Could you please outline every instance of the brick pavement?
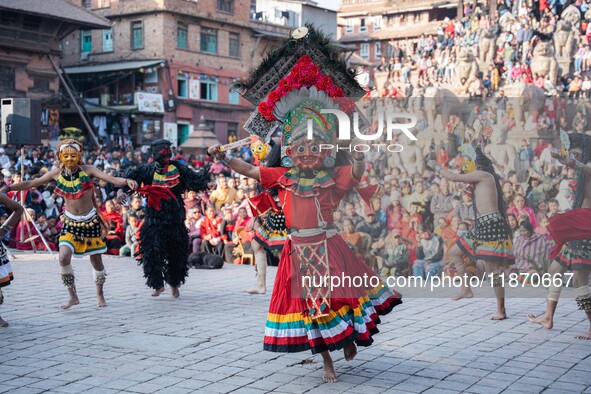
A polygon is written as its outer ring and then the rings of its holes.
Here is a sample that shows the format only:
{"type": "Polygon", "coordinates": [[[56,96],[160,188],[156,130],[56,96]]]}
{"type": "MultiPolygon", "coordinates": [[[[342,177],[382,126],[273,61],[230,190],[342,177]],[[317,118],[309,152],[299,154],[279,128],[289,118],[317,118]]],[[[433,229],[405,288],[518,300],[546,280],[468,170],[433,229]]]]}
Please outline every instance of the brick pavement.
{"type": "MultiPolygon", "coordinates": [[[[172,299],[168,291],[158,298],[150,297],[139,267],[129,258],[106,257],[108,277],[106,288],[108,308],[96,309],[90,264],[86,259],[74,262],[81,304],[65,312],[57,307],[67,299],[66,291],[61,285],[57,263],[44,254],[21,254],[13,261],[16,279],[5,291],[6,301],[0,311],[11,327],[0,330],[1,393],[179,393],[260,393],[264,392],[439,393],[466,392],[470,393],[575,392],[591,393],[591,341],[584,342],[573,339],[573,335],[586,329],[584,317],[571,298],[559,304],[556,327],[550,331],[525,322],[525,313],[543,311],[544,299],[508,299],[509,320],[500,322],[488,321],[495,303],[493,299],[476,299],[453,302],[446,299],[409,298],[384,319],[373,347],[361,349],[356,359],[347,364],[340,353],[334,353],[339,383],[322,384],[322,359],[307,352],[292,354],[276,354],[262,351],[262,337],[270,295],[250,296],[240,292],[255,283],[252,266],[229,266],[213,271],[193,271],[178,300],[172,299]]],[[[270,276],[274,275],[277,269],[270,267],[270,276]]]]}

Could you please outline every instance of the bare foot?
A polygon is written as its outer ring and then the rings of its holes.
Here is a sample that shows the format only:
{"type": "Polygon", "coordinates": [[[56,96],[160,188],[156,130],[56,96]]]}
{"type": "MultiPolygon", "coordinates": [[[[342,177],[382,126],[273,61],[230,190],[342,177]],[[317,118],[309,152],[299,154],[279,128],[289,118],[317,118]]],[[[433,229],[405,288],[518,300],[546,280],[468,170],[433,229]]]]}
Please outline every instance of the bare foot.
{"type": "Polygon", "coordinates": [[[346,361],[350,361],[354,359],[357,354],[357,348],[354,342],[352,342],[345,346],[344,351],[344,356],[346,361]]]}
{"type": "Polygon", "coordinates": [[[151,296],[156,297],[157,297],[165,291],[165,287],[162,287],[162,288],[154,290],[154,291],[151,295],[151,296]]]}
{"type": "Polygon", "coordinates": [[[324,364],[324,373],[323,380],[325,383],[329,383],[336,382],[337,380],[336,375],[332,361],[326,361],[325,359],[324,364]]]}
{"type": "Polygon", "coordinates": [[[8,327],[9,325],[9,323],[5,321],[0,317],[0,328],[8,327]]]}
{"type": "Polygon", "coordinates": [[[546,314],[542,314],[542,315],[536,317],[535,315],[530,313],[529,315],[528,313],[528,320],[533,323],[537,324],[541,324],[543,326],[548,329],[552,329],[553,327],[553,322],[551,318],[547,317],[546,318],[546,314]]]}
{"type": "Polygon", "coordinates": [[[591,340],[591,327],[587,332],[587,333],[580,335],[575,336],[576,339],[583,340],[591,340]]]}
{"type": "Polygon", "coordinates": [[[452,297],[451,299],[455,301],[465,298],[468,299],[473,298],[474,295],[471,289],[465,289],[467,290],[463,290],[458,294],[452,297]]]}
{"type": "Polygon", "coordinates": [[[106,301],[105,300],[103,295],[97,295],[97,306],[100,307],[106,307],[107,305],[106,301]]]}
{"type": "Polygon", "coordinates": [[[502,320],[507,319],[507,315],[505,309],[498,311],[491,317],[491,320],[502,320]]]}
{"type": "Polygon", "coordinates": [[[171,294],[173,298],[179,298],[180,294],[179,288],[177,287],[171,287],[171,294]]]}
{"type": "Polygon", "coordinates": [[[256,288],[256,289],[245,290],[245,292],[252,295],[261,294],[266,294],[266,290],[264,289],[260,289],[256,288]]]}
{"type": "Polygon", "coordinates": [[[80,302],[78,297],[76,296],[78,295],[71,295],[71,296],[68,302],[60,307],[63,309],[68,309],[74,305],[78,305],[80,302]]]}

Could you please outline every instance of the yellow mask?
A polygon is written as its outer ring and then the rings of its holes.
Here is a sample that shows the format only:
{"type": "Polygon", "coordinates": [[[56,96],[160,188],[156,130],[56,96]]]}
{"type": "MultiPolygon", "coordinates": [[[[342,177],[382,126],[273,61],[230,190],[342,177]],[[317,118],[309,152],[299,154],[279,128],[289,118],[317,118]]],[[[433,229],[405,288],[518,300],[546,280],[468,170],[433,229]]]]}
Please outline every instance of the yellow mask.
{"type": "Polygon", "coordinates": [[[462,164],[462,173],[466,174],[475,171],[476,167],[476,165],[474,161],[468,158],[464,158],[462,164]]]}
{"type": "Polygon", "coordinates": [[[259,161],[263,161],[268,155],[269,154],[270,146],[269,144],[264,142],[259,139],[257,139],[251,146],[251,150],[253,154],[253,156],[257,158],[259,161]]]}
{"type": "Polygon", "coordinates": [[[59,157],[60,161],[64,164],[67,169],[74,169],[80,162],[81,157],[81,153],[72,147],[67,147],[59,152],[59,157]]]}

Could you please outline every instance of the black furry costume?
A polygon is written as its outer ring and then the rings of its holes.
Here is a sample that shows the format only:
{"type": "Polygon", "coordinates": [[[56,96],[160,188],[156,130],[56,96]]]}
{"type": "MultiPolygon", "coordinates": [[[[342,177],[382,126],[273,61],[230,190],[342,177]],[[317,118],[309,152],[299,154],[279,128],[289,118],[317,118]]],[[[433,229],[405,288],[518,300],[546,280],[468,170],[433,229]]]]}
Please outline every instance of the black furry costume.
{"type": "Polygon", "coordinates": [[[166,281],[171,287],[178,287],[185,282],[189,269],[188,263],[189,249],[189,242],[188,231],[184,223],[186,214],[182,194],[188,190],[199,191],[206,190],[210,179],[208,171],[203,170],[196,172],[177,161],[171,160],[170,142],[166,140],[157,140],[152,143],[152,152],[155,162],[141,165],[135,169],[128,171],[127,178],[132,179],[142,185],[153,185],[155,173],[162,175],[168,165],[172,165],[178,169],[178,183],[172,187],[160,185],[169,188],[176,198],[164,199],[160,200],[160,211],[150,206],[146,207],[144,219],[139,231],[139,250],[136,254],[143,268],[147,286],[156,289],[161,289],[166,281]]]}

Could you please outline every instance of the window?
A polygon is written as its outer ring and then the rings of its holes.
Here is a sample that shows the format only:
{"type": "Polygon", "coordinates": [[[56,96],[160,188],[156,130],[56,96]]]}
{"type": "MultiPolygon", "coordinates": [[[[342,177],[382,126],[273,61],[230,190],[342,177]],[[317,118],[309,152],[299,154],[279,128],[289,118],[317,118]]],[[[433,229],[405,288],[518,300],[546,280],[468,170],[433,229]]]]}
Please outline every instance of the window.
{"type": "Polygon", "coordinates": [[[3,64],[3,67],[0,67],[0,92],[13,92],[15,89],[15,67],[9,67],[3,64]]]}
{"type": "Polygon", "coordinates": [[[381,28],[382,20],[382,16],[380,15],[374,17],[373,28],[374,31],[380,30],[381,28]]]}
{"type": "Polygon", "coordinates": [[[92,35],[90,30],[82,30],[81,33],[81,52],[84,53],[88,53],[92,51],[92,35]]]}
{"type": "Polygon", "coordinates": [[[188,82],[186,77],[181,75],[180,74],[177,78],[178,97],[181,98],[188,98],[188,82]]]}
{"type": "Polygon", "coordinates": [[[381,56],[381,44],[380,42],[376,42],[375,45],[375,52],[374,57],[376,58],[380,58],[381,56]]]}
{"type": "Polygon", "coordinates": [[[203,28],[201,30],[201,35],[200,48],[202,52],[210,53],[215,54],[217,53],[217,30],[213,29],[203,28]]]}
{"type": "Polygon", "coordinates": [[[367,32],[368,30],[368,28],[366,24],[366,18],[360,18],[360,23],[359,32],[367,32]]]}
{"type": "Polygon", "coordinates": [[[234,9],[234,0],[217,0],[217,10],[221,12],[229,13],[233,13],[234,9]]]}
{"type": "Polygon", "coordinates": [[[228,122],[227,126],[228,136],[234,135],[236,138],[238,135],[238,123],[232,122],[228,122]]]}
{"type": "Polygon", "coordinates": [[[46,92],[49,91],[50,85],[50,79],[46,78],[35,77],[33,80],[34,84],[33,86],[33,90],[38,91],[46,92]]]}
{"type": "Polygon", "coordinates": [[[100,0],[100,4],[99,8],[109,8],[111,5],[111,0],[100,0]]]}
{"type": "Polygon", "coordinates": [[[230,33],[229,36],[229,56],[232,57],[240,57],[240,35],[237,33],[230,33]]]}
{"type": "Polygon", "coordinates": [[[177,27],[177,47],[181,49],[187,49],[188,47],[187,37],[188,35],[188,30],[186,25],[178,24],[177,27]]]}
{"type": "Polygon", "coordinates": [[[82,0],[82,7],[87,9],[91,9],[92,7],[92,0],[82,0]]]}
{"type": "Polygon", "coordinates": [[[131,40],[132,40],[131,44],[131,48],[134,49],[142,49],[143,47],[143,26],[141,21],[136,21],[131,23],[131,40]]]}
{"type": "Polygon", "coordinates": [[[201,80],[200,85],[200,99],[208,101],[217,101],[218,99],[217,95],[218,87],[218,81],[212,78],[201,80]]]}
{"type": "Polygon", "coordinates": [[[360,46],[360,56],[365,59],[368,59],[369,57],[369,44],[367,43],[362,43],[360,46]]]}
{"type": "Polygon", "coordinates": [[[237,89],[231,87],[229,91],[229,104],[233,104],[238,105],[240,102],[240,96],[237,90],[237,89]]]}
{"type": "Polygon", "coordinates": [[[102,42],[103,52],[111,52],[114,50],[113,45],[113,34],[112,29],[106,29],[102,31],[102,42]]]}
{"type": "Polygon", "coordinates": [[[351,18],[350,18],[346,20],[346,24],[345,33],[348,34],[353,33],[354,31],[354,20],[351,18]]]}

